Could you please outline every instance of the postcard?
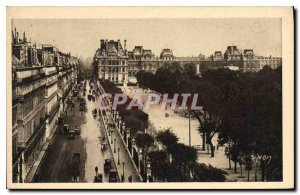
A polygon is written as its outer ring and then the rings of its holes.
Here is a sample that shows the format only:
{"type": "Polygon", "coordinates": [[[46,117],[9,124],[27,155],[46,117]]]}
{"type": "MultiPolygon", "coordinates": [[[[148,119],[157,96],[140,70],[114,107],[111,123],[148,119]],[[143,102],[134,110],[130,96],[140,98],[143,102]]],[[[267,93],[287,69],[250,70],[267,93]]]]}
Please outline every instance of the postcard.
{"type": "Polygon", "coordinates": [[[295,187],[294,160],[294,7],[7,7],[7,188],[14,189],[291,189],[295,187]]]}

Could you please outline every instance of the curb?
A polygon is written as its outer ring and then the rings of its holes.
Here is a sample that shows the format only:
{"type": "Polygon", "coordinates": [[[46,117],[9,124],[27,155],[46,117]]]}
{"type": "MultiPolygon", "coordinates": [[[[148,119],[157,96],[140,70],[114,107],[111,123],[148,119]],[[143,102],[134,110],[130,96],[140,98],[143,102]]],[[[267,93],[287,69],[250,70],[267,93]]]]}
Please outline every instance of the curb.
{"type": "Polygon", "coordinates": [[[118,173],[118,177],[120,182],[119,174],[119,171],[116,165],[114,156],[113,155],[113,151],[111,147],[111,144],[109,138],[107,134],[107,127],[106,127],[102,113],[101,112],[101,117],[105,130],[104,129],[105,133],[109,147],[112,154],[113,159],[112,159],[116,170],[118,173]]]}
{"type": "MultiPolygon", "coordinates": [[[[138,168],[137,168],[135,163],[132,158],[131,154],[128,149],[126,144],[125,143],[125,142],[122,137],[120,133],[119,127],[117,126],[115,121],[111,115],[110,116],[115,126],[119,136],[120,136],[121,139],[124,147],[125,147],[128,154],[130,158],[131,162],[132,165],[133,163],[133,166],[138,176],[139,181],[142,182],[143,180],[138,170],[138,168]]],[[[101,114],[102,118],[105,128],[106,129],[107,129],[105,125],[105,123],[103,118],[102,111],[101,114]]],[[[105,91],[101,85],[100,85],[102,90],[105,92],[105,91]]],[[[99,85],[98,87],[100,88],[99,85]]],[[[98,86],[98,83],[97,84],[98,86]]],[[[107,132],[106,133],[107,135],[107,132]]]]}

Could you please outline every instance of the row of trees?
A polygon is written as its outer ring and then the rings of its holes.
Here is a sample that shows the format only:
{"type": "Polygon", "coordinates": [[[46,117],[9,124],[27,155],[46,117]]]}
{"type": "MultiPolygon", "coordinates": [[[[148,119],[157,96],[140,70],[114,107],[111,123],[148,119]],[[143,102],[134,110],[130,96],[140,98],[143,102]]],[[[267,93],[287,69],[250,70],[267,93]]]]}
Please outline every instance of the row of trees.
{"type": "Polygon", "coordinates": [[[164,129],[166,130],[159,131],[156,136],[157,141],[163,144],[163,150],[150,151],[149,157],[151,164],[153,175],[157,178],[161,180],[166,180],[172,182],[186,182],[190,181],[211,182],[225,182],[227,173],[221,170],[216,168],[209,165],[201,164],[197,162],[197,150],[194,148],[183,144],[178,142],[179,138],[169,129],[164,129]]]}
{"type": "Polygon", "coordinates": [[[197,104],[202,106],[202,110],[190,110],[190,112],[199,122],[199,132],[203,138],[202,145],[203,151],[207,143],[210,147],[211,156],[214,157],[214,146],[211,139],[218,134],[218,144],[226,146],[226,154],[229,160],[229,167],[231,170],[231,161],[234,161],[234,169],[237,173],[237,163],[241,166],[245,166],[248,172],[254,167],[259,167],[262,175],[261,180],[276,181],[282,181],[282,78],[281,67],[274,70],[267,66],[258,72],[249,72],[233,71],[226,69],[209,70],[203,73],[201,78],[195,74],[195,67],[192,63],[183,67],[176,63],[171,63],[159,68],[155,74],[141,71],[137,74],[137,80],[141,87],[149,88],[158,92],[171,94],[178,93],[185,93],[198,94],[199,96],[197,104]],[[263,156],[270,156],[271,161],[261,158],[263,156]],[[255,159],[259,159],[258,163],[255,159]]]}
{"type": "MultiPolygon", "coordinates": [[[[226,181],[225,177],[226,173],[216,168],[197,163],[197,151],[192,147],[187,146],[178,142],[178,137],[169,129],[163,130],[153,135],[148,134],[145,130],[148,128],[148,114],[147,114],[137,108],[129,110],[125,109],[131,100],[128,96],[128,102],[117,107],[117,109],[121,117],[121,120],[125,122],[125,126],[130,130],[131,137],[134,138],[137,148],[141,150],[144,164],[146,166],[146,162],[150,162],[152,175],[156,180],[172,182],[201,181],[226,181]],[[164,146],[162,150],[157,147],[158,142],[164,146]],[[192,178],[190,174],[193,174],[192,178]]],[[[122,93],[122,91],[112,82],[105,80],[100,82],[101,83],[105,91],[112,94],[113,99],[116,93],[122,93]]],[[[141,170],[143,174],[147,171],[141,170]]]]}
{"type": "MultiPolygon", "coordinates": [[[[148,114],[144,112],[137,107],[133,107],[129,110],[127,109],[128,105],[132,100],[130,97],[127,97],[127,101],[123,104],[117,106],[117,110],[120,114],[121,120],[125,122],[127,128],[131,129],[130,130],[131,135],[135,136],[138,132],[144,132],[146,128],[147,130],[148,124],[148,118],[149,118],[148,114]]],[[[116,94],[123,94],[122,90],[119,88],[113,83],[107,80],[101,80],[101,84],[106,92],[112,94],[112,99],[114,99],[116,94]]]]}

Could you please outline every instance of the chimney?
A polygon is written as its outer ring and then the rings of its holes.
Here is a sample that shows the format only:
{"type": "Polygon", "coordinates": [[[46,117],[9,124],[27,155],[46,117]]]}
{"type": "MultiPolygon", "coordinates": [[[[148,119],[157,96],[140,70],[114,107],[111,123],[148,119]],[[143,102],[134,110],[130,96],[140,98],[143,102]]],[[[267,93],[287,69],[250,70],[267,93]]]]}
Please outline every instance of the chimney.
{"type": "Polygon", "coordinates": [[[24,42],[28,41],[26,39],[25,30],[23,33],[23,42],[24,42]]]}
{"type": "Polygon", "coordinates": [[[19,43],[19,34],[20,33],[16,32],[16,41],[17,39],[16,43],[19,43]]]}
{"type": "Polygon", "coordinates": [[[12,44],[16,44],[14,42],[15,39],[13,29],[12,31],[12,44]]]}
{"type": "Polygon", "coordinates": [[[101,49],[104,45],[104,39],[101,39],[100,42],[100,47],[101,49]]]}
{"type": "Polygon", "coordinates": [[[14,31],[15,29],[14,33],[15,43],[17,43],[17,32],[15,27],[14,31]]]}
{"type": "Polygon", "coordinates": [[[126,44],[127,40],[125,38],[124,43],[124,50],[128,50],[126,48],[126,44]]]}

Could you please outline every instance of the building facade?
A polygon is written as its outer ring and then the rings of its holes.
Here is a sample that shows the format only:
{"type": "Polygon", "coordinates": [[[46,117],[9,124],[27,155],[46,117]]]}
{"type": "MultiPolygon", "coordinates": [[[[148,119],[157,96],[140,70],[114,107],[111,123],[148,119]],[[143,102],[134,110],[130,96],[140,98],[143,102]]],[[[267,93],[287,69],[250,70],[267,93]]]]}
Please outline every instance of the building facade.
{"type": "Polygon", "coordinates": [[[56,122],[59,116],[62,99],[62,95],[67,96],[66,90],[62,90],[61,95],[59,93],[60,89],[58,83],[63,82],[70,87],[75,83],[77,64],[77,59],[67,54],[63,54],[68,57],[64,59],[65,64],[59,61],[61,54],[58,49],[50,45],[45,45],[39,46],[28,41],[24,31],[23,38],[20,38],[18,33],[15,28],[12,32],[12,123],[12,150],[13,182],[29,182],[33,181],[35,174],[40,162],[41,162],[54,133],[56,130],[56,122]],[[64,70],[70,79],[62,81],[59,76],[64,70]]]}
{"type": "Polygon", "coordinates": [[[124,42],[124,49],[122,46],[120,40],[116,41],[110,40],[110,41],[101,39],[103,40],[100,40],[100,47],[96,52],[94,56],[93,62],[94,64],[94,69],[98,78],[101,79],[106,79],[116,83],[119,84],[127,83],[128,81],[128,56],[126,48],[126,39],[124,42]]]}
{"type": "Polygon", "coordinates": [[[276,57],[263,57],[255,55],[253,49],[246,49],[243,51],[236,46],[228,46],[223,54],[221,51],[216,51],[210,56],[206,57],[201,54],[195,57],[182,57],[174,56],[173,51],[167,48],[163,48],[159,56],[154,55],[151,49],[144,49],[143,46],[135,46],[132,51],[126,51],[126,41],[124,41],[124,50],[122,47],[120,41],[108,41],[101,40],[100,47],[96,52],[94,56],[94,70],[95,74],[98,79],[107,79],[117,84],[132,83],[136,82],[135,75],[142,70],[155,73],[157,69],[167,63],[172,63],[176,62],[182,66],[189,64],[194,64],[199,75],[203,72],[210,69],[227,68],[232,70],[251,71],[259,71],[265,66],[269,66],[274,69],[282,65],[282,58],[276,57]],[[118,61],[122,60],[125,66],[118,61]],[[113,62],[115,60],[118,62],[113,62]]]}

